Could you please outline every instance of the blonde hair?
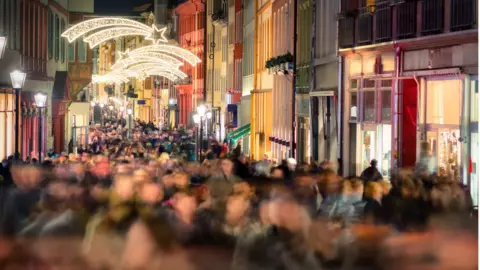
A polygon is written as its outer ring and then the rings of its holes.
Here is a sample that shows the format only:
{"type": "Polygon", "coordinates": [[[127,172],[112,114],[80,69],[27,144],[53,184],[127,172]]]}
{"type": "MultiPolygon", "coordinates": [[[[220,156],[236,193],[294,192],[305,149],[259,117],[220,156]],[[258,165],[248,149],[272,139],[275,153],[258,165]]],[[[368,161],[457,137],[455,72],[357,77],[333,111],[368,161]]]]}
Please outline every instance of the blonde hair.
{"type": "Polygon", "coordinates": [[[374,182],[369,182],[365,188],[365,197],[369,198],[373,198],[373,194],[374,195],[376,191],[383,191],[382,186],[380,183],[374,182]]]}

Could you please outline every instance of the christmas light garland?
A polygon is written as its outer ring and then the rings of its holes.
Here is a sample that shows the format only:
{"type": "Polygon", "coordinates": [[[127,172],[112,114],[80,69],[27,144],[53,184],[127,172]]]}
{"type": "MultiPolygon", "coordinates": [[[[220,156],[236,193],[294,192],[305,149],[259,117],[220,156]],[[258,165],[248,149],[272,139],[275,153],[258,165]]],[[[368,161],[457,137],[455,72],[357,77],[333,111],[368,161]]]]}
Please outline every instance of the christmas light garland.
{"type": "Polygon", "coordinates": [[[77,24],[71,27],[64,32],[61,36],[66,38],[71,43],[80,37],[85,35],[90,32],[98,30],[103,28],[126,27],[133,29],[138,29],[143,31],[147,33],[146,36],[151,36],[152,28],[147,25],[137,21],[129,19],[114,17],[106,17],[100,18],[87,20],[77,24]]]}
{"type": "Polygon", "coordinates": [[[103,30],[96,32],[95,33],[84,38],[84,42],[90,43],[89,44],[89,45],[91,49],[106,41],[117,38],[125,36],[146,35],[150,34],[149,33],[143,30],[139,29],[124,27],[118,27],[114,28],[111,28],[103,30]]]}

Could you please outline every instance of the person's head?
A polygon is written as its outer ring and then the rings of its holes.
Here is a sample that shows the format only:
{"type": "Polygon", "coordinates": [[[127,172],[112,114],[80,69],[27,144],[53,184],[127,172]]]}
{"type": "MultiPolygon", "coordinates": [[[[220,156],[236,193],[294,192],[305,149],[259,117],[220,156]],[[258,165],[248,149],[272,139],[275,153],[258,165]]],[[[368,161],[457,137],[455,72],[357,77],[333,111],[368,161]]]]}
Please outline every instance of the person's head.
{"type": "Polygon", "coordinates": [[[150,204],[155,204],[159,202],[163,199],[164,195],[163,190],[159,184],[151,182],[149,182],[143,184],[140,189],[139,192],[140,199],[144,202],[150,204]]]}
{"type": "Polygon", "coordinates": [[[135,191],[134,186],[134,182],[131,175],[125,174],[117,174],[115,176],[113,190],[122,200],[127,200],[131,199],[134,195],[135,191]]]}
{"type": "Polygon", "coordinates": [[[232,161],[228,159],[222,159],[220,165],[221,165],[221,169],[222,171],[225,175],[229,176],[233,173],[234,165],[232,161]]]}
{"type": "Polygon", "coordinates": [[[246,216],[250,207],[250,201],[245,196],[239,195],[233,195],[235,196],[230,196],[227,200],[225,217],[228,224],[235,225],[246,216]]]}
{"type": "Polygon", "coordinates": [[[387,181],[383,180],[378,183],[382,186],[383,194],[384,196],[389,194],[392,187],[392,185],[387,181]]]}
{"type": "Polygon", "coordinates": [[[365,196],[370,199],[377,200],[377,201],[381,200],[383,193],[383,191],[382,187],[379,183],[375,182],[369,182],[365,190],[365,196]]]}
{"type": "Polygon", "coordinates": [[[343,181],[342,182],[342,195],[345,197],[349,197],[352,193],[352,188],[351,181],[345,180],[343,181]]]}
{"type": "Polygon", "coordinates": [[[136,185],[147,182],[150,182],[150,177],[147,171],[143,169],[137,169],[139,170],[135,170],[133,174],[133,179],[135,183],[136,185]]]}
{"type": "Polygon", "coordinates": [[[376,168],[378,163],[377,160],[373,159],[372,159],[370,163],[371,167],[372,167],[376,168]]]}
{"type": "Polygon", "coordinates": [[[323,188],[326,193],[329,194],[334,194],[338,192],[339,192],[339,188],[340,180],[337,174],[332,170],[327,170],[322,173],[322,178],[321,180],[323,184],[323,188]]]}
{"type": "Polygon", "coordinates": [[[354,179],[349,180],[352,190],[353,195],[354,194],[358,194],[361,196],[363,196],[364,190],[364,186],[363,181],[357,178],[352,178],[354,179]]]}
{"type": "Polygon", "coordinates": [[[284,174],[282,169],[278,167],[273,167],[270,172],[270,177],[273,179],[282,179],[284,178],[284,174]]]}

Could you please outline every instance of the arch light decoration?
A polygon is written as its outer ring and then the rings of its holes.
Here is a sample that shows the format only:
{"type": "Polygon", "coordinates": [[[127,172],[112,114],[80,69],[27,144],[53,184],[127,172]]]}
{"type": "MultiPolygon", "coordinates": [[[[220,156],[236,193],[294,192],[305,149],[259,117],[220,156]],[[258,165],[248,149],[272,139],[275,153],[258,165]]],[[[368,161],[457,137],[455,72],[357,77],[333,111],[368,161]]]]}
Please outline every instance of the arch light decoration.
{"type": "Polygon", "coordinates": [[[148,62],[144,63],[135,63],[135,64],[128,67],[127,69],[134,72],[144,71],[147,72],[151,70],[160,70],[168,72],[174,74],[178,77],[182,79],[183,79],[189,76],[188,75],[178,69],[170,67],[164,66],[160,66],[156,63],[151,63],[148,62]]]}
{"type": "Polygon", "coordinates": [[[165,38],[166,27],[159,29],[154,25],[150,26],[134,20],[117,17],[104,17],[84,21],[73,26],[66,30],[61,36],[67,39],[70,44],[79,38],[82,37],[89,42],[91,49],[97,46],[102,42],[124,36],[136,36],[134,35],[144,36],[147,40],[151,40],[154,44],[158,44],[169,41],[165,38]]]}
{"type": "MultiPolygon", "coordinates": [[[[141,56],[139,57],[133,57],[117,61],[114,65],[111,66],[112,70],[121,70],[136,63],[142,62],[157,63],[157,65],[175,68],[178,68],[184,64],[172,57],[171,56],[172,61],[169,60],[171,59],[160,57],[147,57],[141,56]]],[[[164,56],[171,57],[167,55],[166,55],[162,55],[164,56]]]]}
{"type": "Polygon", "coordinates": [[[149,31],[137,30],[135,29],[132,33],[132,28],[124,27],[117,27],[115,28],[111,28],[102,30],[90,35],[83,39],[85,40],[83,41],[89,43],[89,47],[92,49],[104,42],[109,40],[113,37],[117,38],[120,37],[135,35],[149,35],[149,31]]]}
{"type": "Polygon", "coordinates": [[[196,55],[189,51],[180,47],[173,45],[162,44],[158,45],[159,44],[153,44],[155,45],[150,45],[138,48],[134,50],[128,52],[128,56],[137,56],[144,55],[152,53],[160,53],[172,55],[181,59],[187,62],[191,65],[194,66],[202,61],[196,55]]]}

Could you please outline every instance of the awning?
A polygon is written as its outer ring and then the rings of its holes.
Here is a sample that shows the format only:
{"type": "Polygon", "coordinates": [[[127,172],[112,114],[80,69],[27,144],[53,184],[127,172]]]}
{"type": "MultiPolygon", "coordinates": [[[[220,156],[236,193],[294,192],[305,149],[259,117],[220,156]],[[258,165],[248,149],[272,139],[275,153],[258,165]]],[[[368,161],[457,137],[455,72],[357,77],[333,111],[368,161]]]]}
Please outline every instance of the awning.
{"type": "Polygon", "coordinates": [[[243,137],[249,134],[250,132],[250,124],[248,124],[243,126],[228,134],[227,137],[228,140],[232,140],[234,143],[243,137]]]}

